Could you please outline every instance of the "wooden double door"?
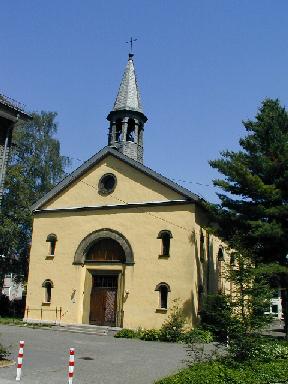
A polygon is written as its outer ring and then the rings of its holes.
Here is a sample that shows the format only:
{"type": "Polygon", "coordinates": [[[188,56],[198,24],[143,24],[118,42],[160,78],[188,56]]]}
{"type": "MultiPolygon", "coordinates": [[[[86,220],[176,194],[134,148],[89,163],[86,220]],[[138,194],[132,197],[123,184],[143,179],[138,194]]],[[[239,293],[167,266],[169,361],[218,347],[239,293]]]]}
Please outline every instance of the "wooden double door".
{"type": "Polygon", "coordinates": [[[117,295],[118,279],[118,275],[106,275],[94,275],[92,285],[90,301],[90,315],[89,320],[90,324],[112,326],[116,326],[117,304],[117,295]]]}

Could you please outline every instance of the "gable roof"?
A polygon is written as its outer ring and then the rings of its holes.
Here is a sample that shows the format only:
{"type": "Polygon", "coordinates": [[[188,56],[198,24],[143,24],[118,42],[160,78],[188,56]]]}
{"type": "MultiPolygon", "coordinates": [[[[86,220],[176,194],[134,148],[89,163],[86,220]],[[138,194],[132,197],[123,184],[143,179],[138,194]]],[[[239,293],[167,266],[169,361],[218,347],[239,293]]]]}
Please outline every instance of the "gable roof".
{"type": "Polygon", "coordinates": [[[79,167],[66,177],[59,183],[50,191],[35,203],[31,208],[32,211],[38,210],[45,204],[72,183],[78,178],[85,173],[92,167],[106,157],[106,156],[111,155],[122,161],[164,185],[170,188],[180,194],[189,201],[196,203],[204,200],[199,197],[199,196],[191,192],[185,188],[147,167],[141,163],[136,161],[116,150],[108,146],[106,146],[101,150],[85,162],[79,167]]]}

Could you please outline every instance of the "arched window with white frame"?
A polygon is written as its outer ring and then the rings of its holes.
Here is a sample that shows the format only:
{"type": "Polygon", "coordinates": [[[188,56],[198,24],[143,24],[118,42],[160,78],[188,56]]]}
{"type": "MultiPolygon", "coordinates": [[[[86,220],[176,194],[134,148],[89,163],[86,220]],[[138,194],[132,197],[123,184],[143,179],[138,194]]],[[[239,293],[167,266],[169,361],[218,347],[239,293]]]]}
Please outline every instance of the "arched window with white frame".
{"type": "Polygon", "coordinates": [[[167,283],[163,282],[161,282],[156,286],[155,291],[158,291],[159,293],[159,301],[158,308],[160,309],[167,310],[168,308],[168,293],[171,292],[170,287],[167,283]]]}
{"type": "Polygon", "coordinates": [[[44,289],[44,303],[50,304],[52,299],[52,288],[54,288],[53,282],[49,279],[47,279],[43,282],[42,286],[44,289]]]}
{"type": "Polygon", "coordinates": [[[50,233],[47,237],[46,242],[50,243],[49,244],[49,248],[48,252],[49,256],[54,256],[55,254],[56,245],[57,239],[57,235],[53,233],[50,233]]]}
{"type": "Polygon", "coordinates": [[[161,230],[158,235],[157,238],[157,239],[161,239],[161,245],[160,256],[169,257],[170,255],[170,241],[173,237],[171,231],[169,230],[161,230]]]}

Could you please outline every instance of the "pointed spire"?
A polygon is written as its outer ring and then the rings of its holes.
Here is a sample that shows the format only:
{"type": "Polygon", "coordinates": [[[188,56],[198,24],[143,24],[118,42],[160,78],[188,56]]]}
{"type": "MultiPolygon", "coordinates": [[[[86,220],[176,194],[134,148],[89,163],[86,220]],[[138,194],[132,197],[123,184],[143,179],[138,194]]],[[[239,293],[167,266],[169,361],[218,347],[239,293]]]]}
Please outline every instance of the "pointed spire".
{"type": "Polygon", "coordinates": [[[116,100],[112,111],[108,114],[107,119],[110,123],[108,137],[108,145],[116,149],[120,152],[136,161],[143,163],[143,140],[144,126],[148,118],[144,114],[140,99],[140,95],[137,83],[132,53],[130,53],[128,61],[120,86],[116,100]]]}
{"type": "Polygon", "coordinates": [[[133,59],[134,55],[130,53],[123,77],[121,82],[116,100],[114,104],[113,111],[126,110],[139,112],[144,114],[141,103],[140,94],[138,87],[133,59]]]}

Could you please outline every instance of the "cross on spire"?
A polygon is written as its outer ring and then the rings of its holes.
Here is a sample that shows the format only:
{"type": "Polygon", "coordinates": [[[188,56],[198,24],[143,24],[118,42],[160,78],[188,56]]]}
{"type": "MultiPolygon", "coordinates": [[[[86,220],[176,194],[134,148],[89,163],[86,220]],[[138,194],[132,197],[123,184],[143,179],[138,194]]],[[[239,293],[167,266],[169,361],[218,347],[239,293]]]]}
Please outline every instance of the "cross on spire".
{"type": "Polygon", "coordinates": [[[132,36],[129,41],[126,41],[126,43],[130,44],[130,54],[134,53],[133,52],[133,42],[137,41],[137,38],[133,39],[132,36]]]}

